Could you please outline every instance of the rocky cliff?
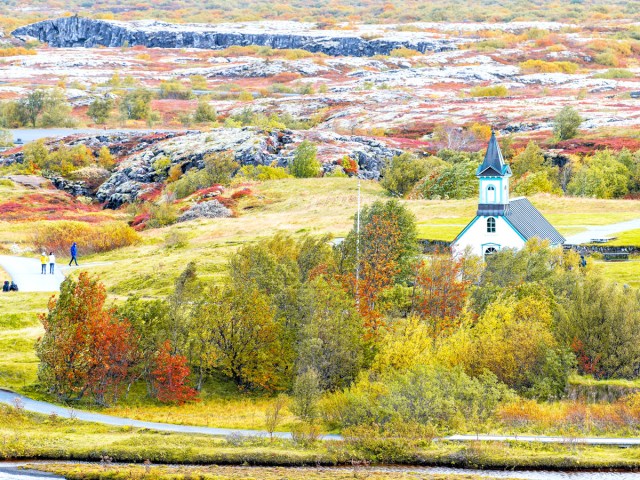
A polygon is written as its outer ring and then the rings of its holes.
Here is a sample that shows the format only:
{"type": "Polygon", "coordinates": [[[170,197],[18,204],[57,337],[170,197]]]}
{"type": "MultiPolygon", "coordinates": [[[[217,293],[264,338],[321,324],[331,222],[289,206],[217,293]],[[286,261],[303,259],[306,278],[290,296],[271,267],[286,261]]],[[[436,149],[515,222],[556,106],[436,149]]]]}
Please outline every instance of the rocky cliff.
{"type": "Polygon", "coordinates": [[[258,22],[251,24],[231,24],[217,25],[189,24],[179,25],[155,21],[125,22],[90,19],[76,16],[43,21],[21,27],[12,32],[14,36],[22,39],[33,37],[54,47],[92,47],[101,46],[114,47],[142,45],[147,47],[221,49],[235,45],[253,45],[266,46],[278,49],[301,49],[336,56],[372,56],[378,54],[388,55],[392,50],[403,47],[410,48],[421,52],[451,50],[456,49],[461,40],[420,32],[385,32],[369,35],[351,31],[315,30],[311,24],[297,24],[293,22],[258,22]]]}

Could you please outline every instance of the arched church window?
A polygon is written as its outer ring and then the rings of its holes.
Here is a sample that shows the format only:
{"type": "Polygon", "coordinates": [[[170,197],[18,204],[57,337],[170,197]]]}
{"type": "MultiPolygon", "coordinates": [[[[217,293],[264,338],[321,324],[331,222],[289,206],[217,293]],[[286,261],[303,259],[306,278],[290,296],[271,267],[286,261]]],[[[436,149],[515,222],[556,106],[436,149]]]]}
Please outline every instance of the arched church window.
{"type": "Polygon", "coordinates": [[[492,203],[496,201],[496,191],[494,186],[493,185],[489,185],[487,189],[487,196],[488,202],[492,203]]]}
{"type": "Polygon", "coordinates": [[[496,222],[495,218],[491,217],[490,216],[487,220],[487,233],[495,233],[496,231],[496,222]]]}
{"type": "Polygon", "coordinates": [[[486,248],[484,253],[486,257],[486,255],[490,255],[496,253],[497,253],[497,249],[494,247],[489,247],[487,248],[486,248]]]}

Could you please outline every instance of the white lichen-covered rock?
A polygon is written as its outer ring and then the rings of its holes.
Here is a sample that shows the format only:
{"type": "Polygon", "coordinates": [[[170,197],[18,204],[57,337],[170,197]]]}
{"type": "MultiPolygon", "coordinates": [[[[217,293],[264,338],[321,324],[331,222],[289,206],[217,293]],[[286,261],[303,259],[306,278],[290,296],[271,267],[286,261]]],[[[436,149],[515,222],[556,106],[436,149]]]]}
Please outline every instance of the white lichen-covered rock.
{"type": "Polygon", "coordinates": [[[232,212],[218,201],[214,199],[206,202],[198,203],[185,212],[178,218],[178,222],[183,222],[203,218],[227,218],[231,216],[232,212]]]}
{"type": "Polygon", "coordinates": [[[156,160],[165,157],[169,159],[172,166],[178,165],[185,172],[191,169],[202,169],[205,165],[204,160],[207,155],[225,152],[231,152],[239,165],[273,165],[281,167],[288,166],[295,153],[295,148],[304,140],[309,140],[318,146],[318,158],[324,165],[325,171],[330,171],[332,165],[340,161],[345,155],[357,161],[359,168],[359,177],[367,179],[378,179],[385,160],[403,152],[401,150],[390,148],[383,142],[373,138],[358,136],[347,136],[328,131],[300,131],[280,130],[266,131],[251,127],[244,128],[221,128],[206,132],[192,132],[153,144],[122,161],[106,182],[97,191],[96,198],[108,208],[117,208],[123,204],[134,201],[144,188],[148,188],[150,184],[163,182],[166,178],[166,173],[159,173],[154,166],[156,160]]]}

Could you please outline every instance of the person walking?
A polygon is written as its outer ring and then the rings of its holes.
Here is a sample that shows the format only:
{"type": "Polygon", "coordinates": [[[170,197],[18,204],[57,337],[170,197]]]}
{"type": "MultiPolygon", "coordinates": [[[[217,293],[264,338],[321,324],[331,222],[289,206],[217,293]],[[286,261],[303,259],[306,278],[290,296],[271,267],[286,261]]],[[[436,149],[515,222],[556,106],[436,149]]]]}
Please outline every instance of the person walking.
{"type": "Polygon", "coordinates": [[[40,258],[41,262],[41,274],[45,274],[46,276],[47,270],[47,266],[48,258],[45,252],[43,251],[40,258]]]}
{"type": "Polygon", "coordinates": [[[75,242],[74,241],[70,249],[70,251],[71,259],[69,263],[69,267],[74,261],[76,266],[78,266],[77,257],[78,250],[77,247],[77,243],[75,242]]]}
{"type": "Polygon", "coordinates": [[[53,252],[50,252],[48,259],[49,261],[50,272],[49,273],[53,275],[54,273],[55,267],[55,263],[56,261],[55,256],[53,252]]]}

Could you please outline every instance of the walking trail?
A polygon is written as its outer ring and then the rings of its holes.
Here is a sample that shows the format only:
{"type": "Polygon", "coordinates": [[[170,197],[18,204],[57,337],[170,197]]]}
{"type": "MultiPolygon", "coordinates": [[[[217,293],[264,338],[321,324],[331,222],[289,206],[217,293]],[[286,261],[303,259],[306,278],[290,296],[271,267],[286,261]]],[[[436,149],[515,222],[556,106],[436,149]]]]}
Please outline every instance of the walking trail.
{"type": "Polygon", "coordinates": [[[20,291],[27,292],[54,292],[59,291],[60,285],[65,277],[62,272],[62,265],[56,264],[53,276],[49,274],[49,264],[46,265],[47,271],[46,275],[41,275],[41,264],[38,256],[33,258],[6,256],[0,256],[0,266],[8,273],[11,278],[18,286],[20,291]]]}
{"type": "Polygon", "coordinates": [[[47,275],[41,274],[41,264],[39,259],[39,255],[35,254],[33,258],[26,257],[6,256],[0,255],[0,267],[6,271],[14,282],[17,284],[21,292],[56,292],[60,290],[60,284],[65,280],[65,273],[75,269],[82,269],[91,267],[111,264],[111,262],[80,263],[79,267],[56,264],[53,275],[49,275],[49,264],[47,264],[47,275]]]}
{"type": "Polygon", "coordinates": [[[628,230],[640,229],[640,219],[633,219],[633,220],[606,225],[596,226],[588,226],[587,230],[568,237],[566,240],[565,244],[572,245],[577,245],[586,243],[590,243],[592,239],[611,237],[628,230]]]}
{"type": "MultiPolygon", "coordinates": [[[[116,426],[126,426],[178,433],[197,434],[220,436],[234,435],[247,436],[268,436],[268,431],[189,426],[137,420],[129,418],[107,415],[69,408],[42,401],[37,401],[11,391],[0,389],[0,402],[20,407],[27,411],[34,412],[46,415],[55,414],[63,418],[72,418],[84,421],[116,426]]],[[[515,441],[531,443],[576,444],[625,446],[640,445],[640,438],[628,438],[564,437],[520,435],[454,435],[441,438],[441,440],[466,442],[471,441],[489,441],[504,442],[515,441]]],[[[291,439],[291,432],[275,432],[273,436],[286,439],[291,439]]],[[[343,440],[340,435],[331,434],[322,436],[322,440],[343,440]]]]}

